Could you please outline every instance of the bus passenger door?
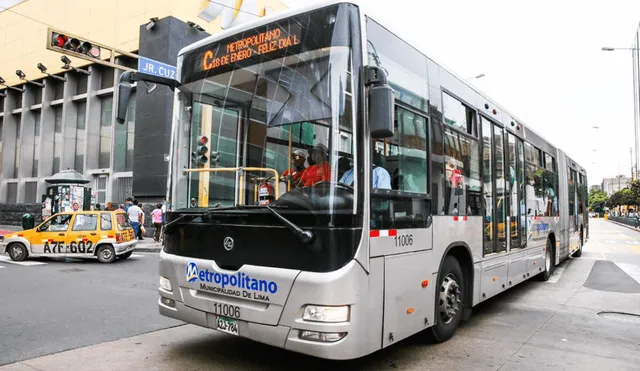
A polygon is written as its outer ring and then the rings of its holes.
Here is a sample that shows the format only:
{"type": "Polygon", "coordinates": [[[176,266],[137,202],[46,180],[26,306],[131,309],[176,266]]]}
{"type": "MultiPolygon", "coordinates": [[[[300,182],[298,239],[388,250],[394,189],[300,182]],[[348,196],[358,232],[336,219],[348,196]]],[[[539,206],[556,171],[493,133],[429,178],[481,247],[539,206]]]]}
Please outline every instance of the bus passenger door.
{"type": "Polygon", "coordinates": [[[411,110],[396,106],[395,133],[393,137],[372,143],[371,160],[372,166],[369,170],[371,177],[370,258],[384,257],[384,312],[382,345],[387,346],[429,326],[434,320],[435,281],[438,276],[434,274],[433,243],[431,205],[428,189],[427,121],[426,117],[411,110]]]}

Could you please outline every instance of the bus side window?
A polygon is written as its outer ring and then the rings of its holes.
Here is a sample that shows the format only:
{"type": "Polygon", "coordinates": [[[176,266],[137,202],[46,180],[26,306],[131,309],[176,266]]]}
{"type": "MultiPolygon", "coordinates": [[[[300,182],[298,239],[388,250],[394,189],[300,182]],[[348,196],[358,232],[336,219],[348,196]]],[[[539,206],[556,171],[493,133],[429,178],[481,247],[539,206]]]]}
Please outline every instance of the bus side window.
{"type": "Polygon", "coordinates": [[[371,206],[372,216],[371,229],[408,228],[425,227],[430,207],[427,197],[428,192],[427,161],[427,118],[403,107],[396,107],[395,135],[386,141],[375,143],[372,155],[372,191],[371,206]]]}

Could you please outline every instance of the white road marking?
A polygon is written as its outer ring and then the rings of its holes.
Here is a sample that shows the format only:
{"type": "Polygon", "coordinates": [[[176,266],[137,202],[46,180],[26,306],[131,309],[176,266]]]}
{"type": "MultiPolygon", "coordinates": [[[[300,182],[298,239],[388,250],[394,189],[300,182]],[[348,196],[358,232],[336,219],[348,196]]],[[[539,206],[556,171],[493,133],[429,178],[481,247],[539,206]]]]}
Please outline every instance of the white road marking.
{"type": "Polygon", "coordinates": [[[639,265],[624,263],[616,263],[618,267],[619,267],[626,273],[635,280],[639,283],[640,283],[640,267],[639,265]]]}
{"type": "Polygon", "coordinates": [[[12,261],[10,257],[8,256],[1,256],[0,254],[0,261],[7,263],[25,266],[27,266],[46,265],[48,263],[35,261],[30,261],[28,260],[20,262],[12,261]]]}
{"type": "Polygon", "coordinates": [[[556,267],[553,274],[549,279],[549,280],[545,282],[550,283],[557,283],[566,269],[567,262],[564,263],[556,267]]]}
{"type": "Polygon", "coordinates": [[[137,254],[133,254],[129,257],[136,258],[141,258],[145,256],[146,255],[137,254]]]}
{"type": "Polygon", "coordinates": [[[5,268],[4,266],[0,265],[0,269],[5,268]]]}

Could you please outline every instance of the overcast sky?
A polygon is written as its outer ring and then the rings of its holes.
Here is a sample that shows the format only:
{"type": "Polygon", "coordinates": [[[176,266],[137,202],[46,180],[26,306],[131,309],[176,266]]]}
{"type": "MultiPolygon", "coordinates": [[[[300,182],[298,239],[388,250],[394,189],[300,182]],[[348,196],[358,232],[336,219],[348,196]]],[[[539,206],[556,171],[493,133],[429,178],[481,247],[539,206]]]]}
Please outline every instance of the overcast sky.
{"type": "MultiPolygon", "coordinates": [[[[587,168],[590,184],[600,184],[603,178],[623,174],[630,176],[631,170],[629,149],[634,147],[633,81],[631,50],[608,52],[600,51],[603,46],[631,48],[640,19],[640,1],[636,0],[548,0],[526,1],[500,0],[395,0],[385,10],[387,27],[412,34],[410,41],[425,49],[430,56],[462,77],[471,77],[483,73],[487,75],[471,82],[551,142],[568,152],[570,156],[587,168]]],[[[315,0],[282,0],[292,8],[315,0]]],[[[388,4],[392,1],[375,0],[375,3],[388,4]]]]}

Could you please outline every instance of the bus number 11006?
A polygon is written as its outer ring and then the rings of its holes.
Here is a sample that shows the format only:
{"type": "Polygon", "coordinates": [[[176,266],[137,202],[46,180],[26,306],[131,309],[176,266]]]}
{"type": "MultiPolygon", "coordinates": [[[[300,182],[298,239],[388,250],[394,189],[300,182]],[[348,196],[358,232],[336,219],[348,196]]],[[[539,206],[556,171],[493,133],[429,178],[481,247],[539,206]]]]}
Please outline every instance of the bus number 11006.
{"type": "Polygon", "coordinates": [[[400,247],[409,246],[413,245],[413,236],[410,234],[406,235],[398,235],[394,237],[395,245],[396,247],[400,247]]]}

